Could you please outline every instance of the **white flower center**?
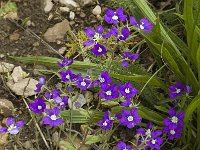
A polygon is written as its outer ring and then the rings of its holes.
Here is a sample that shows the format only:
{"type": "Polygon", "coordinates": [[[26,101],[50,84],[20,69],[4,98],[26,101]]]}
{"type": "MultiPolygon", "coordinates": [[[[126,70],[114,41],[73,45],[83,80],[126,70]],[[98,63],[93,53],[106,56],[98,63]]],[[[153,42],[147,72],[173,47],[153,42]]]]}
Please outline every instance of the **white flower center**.
{"type": "Polygon", "coordinates": [[[99,47],[98,50],[99,53],[102,52],[102,48],[99,47]]]}
{"type": "Polygon", "coordinates": [[[175,131],[174,130],[170,130],[170,134],[174,135],[175,133],[175,131]]]}
{"type": "Polygon", "coordinates": [[[178,122],[178,118],[175,116],[174,115],[171,119],[172,122],[177,124],[178,122]]]}
{"type": "Polygon", "coordinates": [[[125,94],[126,92],[127,94],[130,93],[130,89],[128,88],[126,88],[125,90],[125,94]]]}
{"type": "Polygon", "coordinates": [[[126,147],[122,150],[128,150],[126,147]]]}
{"type": "Polygon", "coordinates": [[[61,106],[64,105],[64,102],[61,102],[60,104],[61,106]]]}
{"type": "Polygon", "coordinates": [[[128,119],[128,121],[133,121],[133,116],[130,116],[126,119],[128,119]]]}
{"type": "Polygon", "coordinates": [[[66,76],[66,79],[70,79],[70,75],[68,73],[66,76]]]}
{"type": "Polygon", "coordinates": [[[55,114],[50,116],[51,120],[56,120],[57,118],[55,114]]]}
{"type": "Polygon", "coordinates": [[[155,144],[156,142],[155,138],[154,140],[151,141],[152,144],[155,144]]]}
{"type": "Polygon", "coordinates": [[[8,131],[10,131],[15,128],[16,128],[15,124],[13,124],[9,126],[8,131]]]}
{"type": "Polygon", "coordinates": [[[103,124],[103,126],[107,126],[107,122],[105,121],[103,124]]]}
{"type": "Polygon", "coordinates": [[[114,20],[118,20],[118,16],[115,15],[111,18],[114,20]]]}
{"type": "Polygon", "coordinates": [[[101,83],[105,82],[105,79],[100,76],[99,79],[99,80],[101,83]]]}
{"type": "Polygon", "coordinates": [[[107,93],[105,94],[110,96],[112,93],[110,90],[106,92],[107,93]]]}
{"type": "Polygon", "coordinates": [[[83,80],[83,82],[81,82],[81,86],[86,86],[86,84],[83,80]]]}
{"type": "Polygon", "coordinates": [[[152,130],[148,129],[145,134],[146,134],[147,137],[151,137],[151,131],[152,130]]]}
{"type": "Polygon", "coordinates": [[[94,38],[95,41],[99,41],[102,37],[102,35],[98,33],[95,33],[94,38]]]}
{"type": "Polygon", "coordinates": [[[140,28],[142,31],[144,28],[144,27],[141,23],[140,28]]]}
{"type": "Polygon", "coordinates": [[[181,92],[181,89],[177,89],[176,87],[176,92],[177,94],[181,92]]]}
{"type": "Polygon", "coordinates": [[[41,110],[42,108],[42,106],[38,105],[38,110],[41,110]]]}

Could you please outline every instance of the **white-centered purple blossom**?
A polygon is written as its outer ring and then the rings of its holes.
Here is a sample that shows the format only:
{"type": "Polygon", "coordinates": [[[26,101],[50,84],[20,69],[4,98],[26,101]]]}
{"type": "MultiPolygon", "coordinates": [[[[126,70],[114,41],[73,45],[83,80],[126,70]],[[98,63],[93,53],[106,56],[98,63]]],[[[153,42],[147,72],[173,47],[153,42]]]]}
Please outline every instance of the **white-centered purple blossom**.
{"type": "Polygon", "coordinates": [[[126,97],[127,98],[133,98],[138,92],[138,90],[137,89],[132,87],[132,83],[130,82],[129,82],[124,85],[122,85],[118,86],[120,92],[122,96],[126,97]]]}
{"type": "Polygon", "coordinates": [[[137,21],[132,15],[130,18],[130,24],[145,32],[146,33],[150,33],[151,29],[152,31],[153,25],[147,18],[145,18],[141,19],[139,23],[137,21]]]}
{"type": "Polygon", "coordinates": [[[74,61],[73,58],[67,59],[69,58],[63,58],[61,62],[58,61],[57,63],[58,67],[62,68],[66,66],[70,66],[73,62],[74,61]]]}
{"type": "Polygon", "coordinates": [[[0,128],[0,133],[7,132],[13,135],[14,135],[18,134],[20,130],[24,125],[24,121],[19,121],[15,122],[14,118],[10,117],[6,119],[6,123],[7,127],[4,127],[0,128]]]}
{"type": "Polygon", "coordinates": [[[112,85],[103,84],[101,87],[101,90],[99,91],[99,95],[102,99],[103,98],[107,100],[111,100],[116,99],[119,97],[119,93],[117,87],[118,86],[114,84],[112,85]]]}
{"type": "Polygon", "coordinates": [[[110,34],[111,35],[117,37],[117,40],[115,41],[119,42],[121,40],[126,40],[130,35],[130,31],[128,27],[126,26],[125,26],[121,29],[121,33],[118,29],[119,28],[113,27],[111,28],[109,32],[110,34]]]}
{"type": "Polygon", "coordinates": [[[42,113],[43,113],[46,108],[46,105],[43,99],[44,98],[36,98],[33,103],[29,103],[28,105],[30,110],[34,112],[35,113],[39,113],[37,114],[42,113]]]}
{"type": "Polygon", "coordinates": [[[112,9],[108,9],[107,8],[106,13],[104,17],[104,19],[107,23],[111,24],[115,24],[115,26],[118,22],[119,24],[119,21],[124,22],[126,20],[127,16],[123,13],[123,9],[121,8],[117,8],[116,11],[110,10],[112,9]]]}
{"type": "Polygon", "coordinates": [[[113,121],[111,118],[110,120],[109,113],[107,110],[105,113],[104,111],[104,117],[103,115],[102,120],[97,123],[98,125],[102,127],[102,129],[108,130],[111,129],[113,121]]]}

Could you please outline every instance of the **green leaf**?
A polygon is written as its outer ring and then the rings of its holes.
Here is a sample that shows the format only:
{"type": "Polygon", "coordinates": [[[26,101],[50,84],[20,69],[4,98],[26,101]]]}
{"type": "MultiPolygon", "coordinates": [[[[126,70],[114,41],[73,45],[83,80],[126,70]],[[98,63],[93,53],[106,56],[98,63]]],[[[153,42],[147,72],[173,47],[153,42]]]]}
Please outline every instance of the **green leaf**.
{"type": "Polygon", "coordinates": [[[118,105],[119,105],[119,103],[115,101],[106,101],[108,100],[102,102],[100,103],[104,106],[111,107],[118,105]]]}
{"type": "Polygon", "coordinates": [[[61,147],[61,150],[62,150],[63,147],[63,150],[67,148],[68,149],[72,150],[76,150],[78,149],[74,146],[73,145],[73,144],[67,141],[63,140],[62,139],[59,143],[59,147],[61,147]]]}
{"type": "Polygon", "coordinates": [[[102,134],[98,134],[100,135],[87,135],[85,144],[91,145],[92,144],[103,141],[106,139],[106,136],[102,134]]]}

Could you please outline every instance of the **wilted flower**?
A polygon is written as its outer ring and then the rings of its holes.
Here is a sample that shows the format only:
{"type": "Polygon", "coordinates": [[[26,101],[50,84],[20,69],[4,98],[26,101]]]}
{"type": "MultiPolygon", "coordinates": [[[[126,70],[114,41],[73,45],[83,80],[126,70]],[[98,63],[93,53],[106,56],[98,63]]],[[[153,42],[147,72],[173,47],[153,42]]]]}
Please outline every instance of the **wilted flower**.
{"type": "Polygon", "coordinates": [[[66,66],[70,66],[73,62],[73,58],[67,59],[69,58],[63,58],[62,62],[57,61],[59,62],[57,62],[58,66],[62,68],[66,66]]]}
{"type": "Polygon", "coordinates": [[[42,87],[45,83],[46,82],[45,78],[41,77],[40,79],[39,77],[38,83],[36,85],[36,90],[33,90],[38,93],[40,92],[42,87]]]}
{"type": "Polygon", "coordinates": [[[126,110],[122,110],[121,118],[119,120],[122,126],[123,125],[129,127],[127,128],[132,128],[136,125],[140,123],[142,119],[143,118],[138,115],[138,111],[137,108],[132,108],[130,111],[126,110]]]}
{"type": "Polygon", "coordinates": [[[117,89],[117,85],[113,84],[114,85],[109,85],[105,84],[101,86],[101,92],[100,90],[99,95],[102,99],[103,98],[107,100],[111,100],[115,99],[119,97],[119,93],[117,89]]]}
{"type": "Polygon", "coordinates": [[[65,71],[61,71],[60,74],[61,78],[63,82],[72,82],[77,76],[75,74],[71,73],[73,72],[69,69],[65,71]]]}
{"type": "Polygon", "coordinates": [[[146,18],[141,19],[139,25],[138,23],[134,17],[132,15],[130,18],[130,24],[140,29],[141,30],[142,30],[147,33],[148,33],[152,30],[153,26],[153,24],[146,18]]]}
{"type": "Polygon", "coordinates": [[[36,98],[33,103],[29,103],[28,105],[32,112],[33,111],[35,113],[40,113],[44,112],[44,111],[46,107],[46,105],[43,99],[44,98],[36,98]]]}
{"type": "Polygon", "coordinates": [[[24,125],[24,121],[17,121],[16,124],[14,118],[10,117],[6,119],[6,121],[7,127],[4,127],[0,128],[0,133],[5,132],[7,132],[13,135],[14,135],[18,134],[20,130],[24,125]]]}
{"type": "Polygon", "coordinates": [[[60,115],[60,110],[56,107],[51,110],[49,109],[46,109],[46,111],[48,115],[43,117],[42,122],[44,123],[42,124],[47,124],[51,126],[57,126],[64,123],[64,120],[58,117],[59,113],[60,115]]]}
{"type": "Polygon", "coordinates": [[[117,145],[118,150],[132,150],[132,147],[130,145],[126,145],[124,142],[120,141],[119,141],[117,145]]]}
{"type": "Polygon", "coordinates": [[[135,60],[139,58],[139,54],[137,54],[129,52],[125,52],[122,54],[123,60],[121,64],[123,67],[127,68],[129,65],[129,61],[131,61],[135,60]]]}
{"type": "Polygon", "coordinates": [[[107,111],[103,113],[105,114],[104,115],[101,121],[100,120],[97,124],[103,128],[101,129],[107,129],[105,130],[110,129],[111,129],[111,126],[113,122],[113,120],[109,118],[109,112],[107,111]]]}
{"type": "Polygon", "coordinates": [[[132,87],[132,83],[130,82],[126,83],[125,85],[121,85],[118,87],[121,94],[123,96],[127,98],[133,98],[138,92],[138,90],[137,89],[132,87]]]}
{"type": "Polygon", "coordinates": [[[109,9],[106,10],[106,15],[104,16],[104,20],[109,23],[112,24],[116,24],[120,21],[124,22],[126,20],[127,16],[125,14],[124,16],[123,9],[121,8],[117,8],[115,12],[113,10],[109,9]]]}

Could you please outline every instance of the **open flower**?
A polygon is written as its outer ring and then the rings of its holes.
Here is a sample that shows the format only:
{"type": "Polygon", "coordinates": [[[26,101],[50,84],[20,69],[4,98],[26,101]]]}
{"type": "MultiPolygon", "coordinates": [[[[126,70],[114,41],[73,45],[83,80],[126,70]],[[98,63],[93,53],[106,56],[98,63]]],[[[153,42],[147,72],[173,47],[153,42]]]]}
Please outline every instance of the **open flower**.
{"type": "Polygon", "coordinates": [[[105,84],[101,86],[101,92],[100,90],[99,95],[102,99],[103,98],[107,100],[111,100],[115,99],[119,97],[119,93],[117,89],[117,85],[113,84],[114,85],[109,85],[105,84]]]}
{"type": "Polygon", "coordinates": [[[142,30],[147,33],[150,33],[151,29],[152,31],[153,25],[147,18],[145,18],[141,19],[139,25],[138,23],[134,17],[132,15],[130,18],[130,24],[136,27],[141,30],[142,30]]]}
{"type": "Polygon", "coordinates": [[[36,90],[33,90],[37,93],[39,93],[40,92],[42,87],[45,83],[46,81],[44,77],[40,77],[42,78],[39,78],[38,83],[36,85],[36,90]]]}
{"type": "Polygon", "coordinates": [[[120,141],[119,141],[117,145],[118,150],[132,150],[132,147],[130,145],[126,145],[124,142],[120,141]]]}
{"type": "Polygon", "coordinates": [[[101,84],[99,85],[108,84],[112,82],[112,78],[110,77],[108,72],[106,71],[105,71],[101,73],[102,74],[98,76],[98,82],[101,84]]]}
{"type": "Polygon", "coordinates": [[[97,123],[98,125],[102,127],[102,129],[107,129],[105,130],[110,129],[111,129],[111,126],[113,122],[113,120],[109,118],[109,112],[107,111],[105,112],[104,113],[104,117],[103,115],[102,120],[97,123]]]}
{"type": "Polygon", "coordinates": [[[123,96],[127,98],[133,98],[138,92],[138,90],[137,89],[132,87],[132,83],[130,82],[126,83],[125,85],[121,85],[118,87],[121,94],[123,96]]]}
{"type": "Polygon", "coordinates": [[[179,127],[177,127],[173,129],[171,129],[167,127],[166,126],[163,130],[163,132],[167,133],[169,137],[170,140],[176,139],[181,137],[182,131],[183,128],[179,127]]]}
{"type": "Polygon", "coordinates": [[[95,44],[93,48],[91,50],[92,53],[97,56],[100,56],[107,53],[107,49],[102,45],[98,43],[96,44],[95,44]]]}
{"type": "Polygon", "coordinates": [[[160,150],[160,147],[163,142],[163,139],[160,137],[159,137],[162,133],[162,131],[161,130],[157,130],[151,133],[151,138],[147,141],[147,145],[152,149],[160,150]]]}
{"type": "Polygon", "coordinates": [[[57,126],[64,123],[64,120],[58,117],[59,113],[60,115],[60,110],[56,107],[52,109],[53,110],[47,109],[46,111],[48,115],[43,117],[42,121],[44,125],[45,124],[52,126],[57,126]]]}
{"type": "Polygon", "coordinates": [[[75,85],[79,88],[83,90],[85,90],[91,87],[89,86],[92,86],[91,83],[91,78],[89,76],[83,77],[79,75],[76,79],[77,81],[76,80],[75,85]]]}
{"type": "Polygon", "coordinates": [[[176,85],[169,86],[169,90],[170,92],[169,97],[172,98],[172,99],[182,95],[183,93],[184,91],[185,93],[186,85],[183,84],[179,82],[177,82],[176,85]]]}
{"type": "Polygon", "coordinates": [[[119,42],[121,40],[125,40],[129,37],[130,33],[130,31],[128,27],[126,26],[124,26],[121,31],[121,34],[116,27],[112,27],[109,32],[110,32],[110,35],[112,35],[116,37],[117,37],[117,42],[119,42]]]}
{"type": "Polygon", "coordinates": [[[62,68],[66,66],[70,66],[73,62],[73,59],[72,58],[68,59],[69,58],[63,58],[61,62],[58,61],[57,64],[60,68],[62,68]]]}
{"type": "Polygon", "coordinates": [[[0,128],[0,133],[5,132],[7,132],[13,135],[14,135],[18,134],[20,130],[24,125],[24,121],[17,121],[16,124],[14,118],[10,117],[6,119],[6,123],[7,127],[4,127],[0,128]]]}
{"type": "Polygon", "coordinates": [[[136,108],[132,108],[130,111],[126,110],[122,110],[121,118],[119,120],[121,124],[121,125],[126,126],[129,128],[133,128],[133,127],[141,122],[142,119],[143,118],[138,115],[138,110],[136,108]]]}
{"type": "Polygon", "coordinates": [[[71,73],[73,72],[69,69],[65,71],[61,71],[60,74],[61,78],[63,82],[72,82],[77,76],[75,74],[71,73]]]}
{"type": "Polygon", "coordinates": [[[123,60],[121,64],[123,67],[127,68],[129,65],[129,61],[131,61],[135,60],[139,58],[139,54],[129,52],[125,52],[122,54],[123,60]]]}
{"type": "Polygon", "coordinates": [[[46,107],[46,105],[43,99],[44,98],[36,98],[33,103],[29,103],[28,105],[32,112],[33,111],[35,113],[40,113],[44,112],[44,111],[46,107]]]}
{"type": "Polygon", "coordinates": [[[115,12],[113,10],[109,9],[106,10],[106,15],[104,16],[104,20],[110,24],[116,24],[120,21],[124,22],[126,20],[127,16],[125,14],[124,16],[123,9],[121,8],[117,8],[115,12]]]}

